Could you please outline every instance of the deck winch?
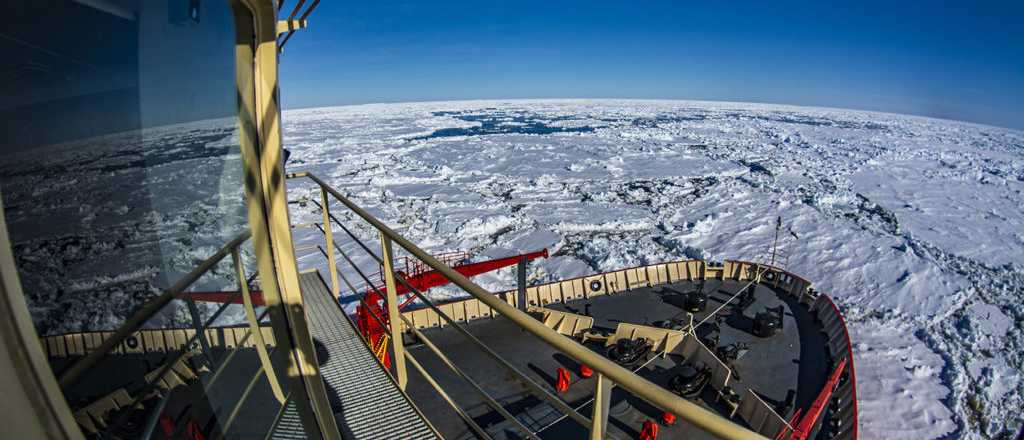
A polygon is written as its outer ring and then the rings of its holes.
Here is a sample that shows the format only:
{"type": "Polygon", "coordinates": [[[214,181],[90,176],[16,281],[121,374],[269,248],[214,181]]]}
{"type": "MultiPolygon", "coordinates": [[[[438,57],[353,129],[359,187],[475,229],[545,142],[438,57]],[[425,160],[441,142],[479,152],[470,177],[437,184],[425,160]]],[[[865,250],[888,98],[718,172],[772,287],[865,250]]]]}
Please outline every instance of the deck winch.
{"type": "Polygon", "coordinates": [[[615,344],[610,347],[607,352],[608,357],[624,367],[630,368],[636,366],[650,352],[652,345],[650,341],[644,338],[628,339],[618,339],[615,344]]]}
{"type": "Polygon", "coordinates": [[[757,313],[754,319],[752,331],[756,336],[763,337],[771,337],[783,330],[783,322],[784,308],[780,305],[779,307],[767,308],[762,312],[757,313]]]}
{"type": "Polygon", "coordinates": [[[683,397],[692,398],[698,396],[703,390],[710,380],[711,376],[710,368],[702,363],[693,364],[688,363],[681,366],[678,373],[669,381],[669,389],[675,393],[683,397]]]}

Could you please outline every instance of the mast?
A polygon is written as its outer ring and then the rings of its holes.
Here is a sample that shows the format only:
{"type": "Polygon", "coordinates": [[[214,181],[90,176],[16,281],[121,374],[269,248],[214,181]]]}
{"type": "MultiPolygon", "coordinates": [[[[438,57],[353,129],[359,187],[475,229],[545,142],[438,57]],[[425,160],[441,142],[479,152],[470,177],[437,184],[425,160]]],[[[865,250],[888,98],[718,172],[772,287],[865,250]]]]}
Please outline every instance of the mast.
{"type": "Polygon", "coordinates": [[[777,222],[775,232],[774,240],[772,248],[771,259],[770,265],[774,266],[776,256],[779,234],[782,225],[781,216],[777,216],[777,222]]]}

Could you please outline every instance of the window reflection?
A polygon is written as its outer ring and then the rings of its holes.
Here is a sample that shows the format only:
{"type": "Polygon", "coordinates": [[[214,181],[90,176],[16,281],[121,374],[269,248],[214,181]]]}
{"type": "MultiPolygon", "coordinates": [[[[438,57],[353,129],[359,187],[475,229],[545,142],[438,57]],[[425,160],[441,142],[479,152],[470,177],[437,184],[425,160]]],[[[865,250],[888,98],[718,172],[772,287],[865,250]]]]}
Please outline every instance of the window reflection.
{"type": "MultiPolygon", "coordinates": [[[[94,1],[86,2],[57,1],[23,2],[11,6],[13,18],[0,34],[0,47],[11,61],[0,84],[0,130],[6,139],[0,162],[0,180],[6,217],[21,281],[38,331],[44,335],[78,331],[114,329],[139,306],[246,228],[238,137],[233,15],[226,1],[175,0],[159,2],[94,1]]],[[[167,312],[147,326],[173,326],[183,313],[167,312]]],[[[227,275],[195,288],[218,289],[234,281],[227,275]]]]}

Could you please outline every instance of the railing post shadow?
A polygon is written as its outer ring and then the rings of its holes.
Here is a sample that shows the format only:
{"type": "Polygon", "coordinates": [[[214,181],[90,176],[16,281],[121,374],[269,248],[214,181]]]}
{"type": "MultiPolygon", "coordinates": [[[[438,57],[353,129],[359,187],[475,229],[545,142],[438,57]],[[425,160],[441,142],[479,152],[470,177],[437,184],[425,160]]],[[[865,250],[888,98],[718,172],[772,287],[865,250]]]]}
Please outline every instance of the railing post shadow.
{"type": "Polygon", "coordinates": [[[216,369],[217,367],[211,347],[207,338],[201,317],[197,306],[191,298],[186,298],[185,302],[190,314],[191,320],[196,331],[196,335],[199,342],[202,354],[208,365],[211,369],[216,369]]]}
{"type": "Polygon", "coordinates": [[[388,310],[390,336],[392,348],[392,356],[396,377],[400,388],[404,391],[408,382],[406,368],[402,332],[402,318],[398,307],[397,290],[395,279],[392,242],[382,231],[380,235],[386,290],[386,298],[388,310]]]}

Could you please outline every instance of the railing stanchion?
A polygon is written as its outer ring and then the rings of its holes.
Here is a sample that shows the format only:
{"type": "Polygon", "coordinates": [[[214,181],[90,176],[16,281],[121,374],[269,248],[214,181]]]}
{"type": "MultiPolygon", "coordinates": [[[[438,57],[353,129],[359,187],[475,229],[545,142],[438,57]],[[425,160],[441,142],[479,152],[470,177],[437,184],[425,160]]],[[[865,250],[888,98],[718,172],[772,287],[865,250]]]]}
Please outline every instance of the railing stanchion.
{"type": "Polygon", "coordinates": [[[326,249],[328,252],[328,259],[331,282],[332,294],[337,301],[340,294],[340,288],[334,250],[334,243],[331,222],[331,217],[329,207],[328,195],[326,189],[321,186],[321,208],[323,219],[324,231],[326,242],[326,249]]]}
{"type": "MultiPolygon", "coordinates": [[[[661,408],[689,421],[699,428],[714,436],[732,439],[764,439],[761,435],[735,423],[695,403],[682,398],[650,381],[594,352],[577,342],[562,335],[471,281],[465,276],[417,246],[396,232],[315,175],[308,172],[288,173],[287,178],[306,177],[325,190],[336,200],[379,232],[385,257],[383,261],[388,302],[391,336],[396,367],[396,375],[402,389],[407,383],[401,335],[401,316],[398,309],[393,258],[392,242],[479,301],[494,313],[502,315],[515,325],[532,334],[558,351],[590,367],[618,386],[657,407],[661,408]]],[[[568,414],[585,426],[591,421],[563,403],[553,405],[560,408],[564,406],[568,414]]],[[[415,289],[409,289],[441,316],[447,316],[415,289]]],[[[707,266],[705,262],[701,267],[703,279],[707,279],[707,266]]],[[[486,347],[468,331],[464,333],[481,346],[486,347]]],[[[396,277],[408,288],[412,287],[402,277],[396,277]]],[[[367,279],[371,289],[379,290],[367,279]]],[[[508,362],[494,354],[500,361],[508,362]]]]}
{"type": "MultiPolygon", "coordinates": [[[[240,413],[250,395],[261,376],[265,376],[262,367],[258,368],[237,399],[232,409],[226,418],[221,427],[213,437],[214,440],[223,440],[240,413]]],[[[287,397],[281,404],[286,406],[287,397]]]]}
{"type": "MultiPolygon", "coordinates": [[[[528,439],[539,440],[539,437],[527,427],[484,390],[480,385],[454,364],[452,360],[446,355],[426,336],[412,326],[408,319],[403,316],[401,318],[410,328],[414,335],[445,365],[454,373],[472,387],[484,400],[486,404],[501,415],[504,419],[510,423],[528,439]]],[[[392,323],[392,327],[399,325],[401,323],[392,323]]]]}
{"type": "Polygon", "coordinates": [[[460,407],[454,401],[443,389],[437,382],[415,358],[408,351],[405,354],[408,360],[413,366],[435,390],[443,400],[445,400],[449,405],[480,438],[486,440],[493,440],[493,438],[481,427],[460,407]]]}
{"type": "Polygon", "coordinates": [[[245,231],[226,244],[213,255],[202,262],[161,294],[147,302],[129,318],[109,337],[104,340],[98,347],[70,366],[59,376],[58,383],[62,389],[67,389],[77,381],[82,375],[90,370],[105,356],[132,334],[136,332],[143,324],[184,291],[239,245],[250,238],[251,232],[245,231]]]}
{"type": "MultiPolygon", "coordinates": [[[[464,336],[494,360],[503,366],[517,378],[522,384],[530,389],[534,395],[545,400],[551,405],[567,416],[572,418],[584,427],[589,426],[590,420],[580,414],[569,405],[527,376],[489,347],[478,338],[449,316],[421,292],[411,285],[402,277],[395,278],[402,283],[405,287],[438,315],[442,319],[464,336]]],[[[407,324],[413,334],[421,341],[425,339],[403,315],[402,320],[407,324]]]]}
{"type": "Polygon", "coordinates": [[[396,378],[401,389],[405,390],[408,381],[407,376],[402,335],[402,318],[398,307],[397,292],[393,262],[393,250],[391,240],[382,231],[380,235],[386,288],[386,297],[390,327],[390,336],[392,348],[392,358],[394,363],[396,378]]]}
{"type": "Polygon", "coordinates": [[[234,248],[232,252],[232,258],[243,302],[245,312],[258,356],[271,389],[276,399],[283,405],[286,401],[286,397],[277,378],[258,319],[254,308],[254,304],[248,286],[243,263],[238,249],[234,248]]]}
{"type": "Polygon", "coordinates": [[[610,405],[611,395],[613,388],[613,382],[602,374],[598,372],[595,387],[595,391],[591,423],[590,440],[603,440],[607,435],[607,424],[610,405]]]}
{"type": "Polygon", "coordinates": [[[185,302],[189,311],[193,325],[197,333],[197,338],[199,342],[202,353],[207,363],[210,368],[216,368],[216,366],[212,350],[208,341],[199,310],[194,301],[190,298],[186,298],[185,302]]]}
{"type": "Polygon", "coordinates": [[[526,312],[528,307],[527,305],[526,294],[527,266],[528,260],[525,256],[517,263],[517,296],[516,307],[522,311],[526,312]]]}

